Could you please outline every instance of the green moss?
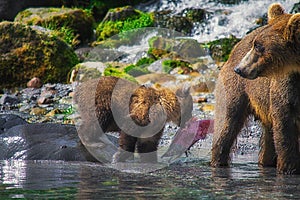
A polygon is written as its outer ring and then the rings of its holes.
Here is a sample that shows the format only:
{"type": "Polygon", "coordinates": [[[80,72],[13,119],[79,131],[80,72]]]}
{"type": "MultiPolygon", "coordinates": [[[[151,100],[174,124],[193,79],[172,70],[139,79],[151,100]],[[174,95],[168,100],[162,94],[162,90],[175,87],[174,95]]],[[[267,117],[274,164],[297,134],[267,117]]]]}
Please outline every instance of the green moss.
{"type": "Polygon", "coordinates": [[[61,40],[55,37],[51,37],[43,32],[39,32],[19,23],[3,22],[0,25],[0,32],[2,33],[0,39],[0,47],[1,45],[0,54],[0,77],[1,75],[0,84],[1,87],[14,87],[23,86],[34,76],[41,78],[43,82],[66,82],[69,70],[79,62],[77,57],[73,50],[61,40]]]}
{"type": "Polygon", "coordinates": [[[141,58],[141,59],[137,61],[136,65],[139,66],[143,66],[141,67],[148,66],[154,62],[155,60],[152,58],[145,57],[141,58]]]}
{"type": "Polygon", "coordinates": [[[223,62],[227,61],[231,52],[231,51],[236,44],[241,40],[233,36],[232,36],[228,38],[225,38],[213,41],[206,44],[205,43],[205,47],[209,49],[210,53],[210,54],[214,60],[221,62],[223,62]]]}
{"type": "Polygon", "coordinates": [[[87,11],[81,9],[59,8],[53,8],[30,8],[23,11],[18,14],[15,19],[16,22],[21,22],[28,25],[36,25],[41,26],[54,31],[54,34],[66,41],[69,45],[76,46],[80,42],[84,42],[88,41],[92,38],[93,34],[93,30],[94,20],[90,12],[85,12],[87,11]]]}
{"type": "Polygon", "coordinates": [[[153,18],[152,14],[146,13],[140,12],[142,11],[136,11],[140,14],[136,16],[135,15],[128,18],[124,20],[112,21],[107,21],[101,22],[98,26],[96,30],[97,38],[98,41],[101,41],[120,33],[124,33],[129,31],[132,30],[140,28],[153,26],[153,18]]]}
{"type": "Polygon", "coordinates": [[[140,66],[134,65],[130,65],[124,68],[124,72],[134,77],[136,77],[141,75],[148,74],[150,73],[148,69],[140,66]]]}
{"type": "Polygon", "coordinates": [[[109,67],[105,69],[104,72],[104,76],[114,76],[120,78],[126,79],[130,81],[134,82],[138,83],[137,82],[134,77],[130,75],[125,73],[123,70],[112,67],[109,67]]]}
{"type": "Polygon", "coordinates": [[[71,28],[67,25],[60,26],[54,22],[49,22],[51,23],[46,23],[42,25],[44,27],[48,29],[53,30],[51,33],[54,37],[58,37],[60,38],[68,44],[72,46],[72,47],[76,47],[80,42],[78,39],[79,35],[75,33],[74,29],[71,28]]]}
{"type": "Polygon", "coordinates": [[[190,63],[184,61],[178,60],[165,60],[162,62],[162,66],[163,72],[168,73],[173,69],[180,67],[182,69],[186,68],[190,68],[190,63]]]}

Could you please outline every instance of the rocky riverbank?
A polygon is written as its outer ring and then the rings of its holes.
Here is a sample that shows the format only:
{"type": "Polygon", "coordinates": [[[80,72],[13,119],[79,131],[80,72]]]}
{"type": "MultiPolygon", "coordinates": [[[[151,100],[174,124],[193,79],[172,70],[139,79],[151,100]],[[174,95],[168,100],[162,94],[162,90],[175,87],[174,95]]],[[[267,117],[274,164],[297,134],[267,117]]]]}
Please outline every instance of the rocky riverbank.
{"type": "MultiPolygon", "coordinates": [[[[74,87],[84,81],[102,76],[118,76],[141,84],[174,89],[186,84],[191,86],[194,103],[193,115],[200,119],[213,118],[214,104],[214,97],[213,92],[219,69],[227,59],[232,47],[241,39],[233,34],[223,34],[213,40],[205,41],[204,34],[209,35],[230,24],[234,6],[243,5],[244,1],[210,1],[209,5],[217,7],[213,8],[186,5],[179,9],[174,1],[165,6],[165,1],[134,1],[119,3],[108,1],[70,1],[66,4],[53,5],[47,1],[42,4],[36,4],[31,1],[25,1],[22,5],[11,11],[15,13],[1,12],[0,21],[0,54],[0,136],[3,148],[12,153],[1,154],[3,159],[20,158],[67,159],[86,159],[74,126],[78,117],[72,100],[74,93],[74,87]],[[31,149],[30,141],[24,138],[32,138],[27,130],[35,130],[35,137],[40,137],[38,133],[45,133],[45,138],[49,138],[41,147],[32,149],[38,151],[42,148],[49,149],[48,157],[24,157],[23,151],[31,149]],[[68,153],[58,153],[69,148],[79,152],[78,157],[70,157],[68,153]],[[27,145],[15,146],[19,141],[11,138],[23,138],[27,145]],[[46,146],[53,141],[57,142],[53,148],[58,150],[54,152],[46,146]],[[56,134],[47,137],[49,127],[56,134]],[[68,139],[62,138],[66,128],[71,131],[67,131],[68,139]],[[12,139],[12,146],[7,146],[7,141],[12,139]],[[50,157],[54,154],[67,156],[50,157]],[[218,28],[212,29],[212,24],[218,28]],[[60,138],[54,141],[54,137],[60,138]],[[21,155],[16,157],[15,153],[21,155]]],[[[260,133],[258,125],[254,123],[250,128],[244,130],[241,138],[237,143],[235,152],[243,154],[253,150],[257,150],[257,139],[260,133]]],[[[251,25],[247,24],[247,28],[244,34],[266,23],[266,14],[262,14],[252,19],[251,25]]],[[[172,125],[168,125],[160,146],[168,145],[177,130],[172,125]]],[[[300,3],[291,4],[290,13],[298,12],[300,3]]],[[[0,6],[0,11],[12,5],[5,1],[0,6]]],[[[206,144],[199,142],[195,148],[201,148],[206,144]]],[[[206,142],[208,146],[212,142],[210,137],[206,142]]]]}

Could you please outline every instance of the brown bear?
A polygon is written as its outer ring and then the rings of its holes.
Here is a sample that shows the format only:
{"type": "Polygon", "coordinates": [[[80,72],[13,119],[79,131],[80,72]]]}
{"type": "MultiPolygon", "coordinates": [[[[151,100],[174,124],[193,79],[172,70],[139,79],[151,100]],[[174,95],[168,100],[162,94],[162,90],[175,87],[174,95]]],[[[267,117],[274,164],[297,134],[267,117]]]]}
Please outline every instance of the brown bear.
{"type": "MultiPolygon", "coordinates": [[[[90,83],[95,85],[95,110],[95,115],[103,132],[120,132],[118,152],[114,154],[113,162],[123,162],[128,159],[132,159],[136,149],[139,154],[141,162],[157,162],[157,155],[156,151],[164,129],[165,123],[171,121],[179,126],[183,126],[187,120],[192,117],[193,101],[189,92],[189,88],[185,87],[177,89],[175,93],[168,89],[164,88],[156,89],[111,76],[105,76],[96,81],[90,83]]],[[[84,100],[89,92],[93,88],[84,86],[77,90],[79,98],[84,99],[80,102],[88,102],[84,100]]],[[[79,105],[83,117],[88,124],[92,115],[87,114],[84,110],[93,110],[83,105],[79,105]]]]}
{"type": "Polygon", "coordinates": [[[278,173],[291,174],[300,174],[300,154],[299,149],[300,127],[300,34],[300,14],[286,14],[280,4],[275,3],[270,6],[268,10],[268,24],[255,30],[243,38],[234,48],[231,53],[230,57],[220,71],[215,92],[216,102],[214,135],[213,140],[212,151],[211,166],[215,167],[222,166],[228,166],[230,158],[230,152],[232,146],[249,115],[253,115],[262,122],[263,131],[260,142],[260,149],[258,161],[260,166],[277,166],[278,173]]]}

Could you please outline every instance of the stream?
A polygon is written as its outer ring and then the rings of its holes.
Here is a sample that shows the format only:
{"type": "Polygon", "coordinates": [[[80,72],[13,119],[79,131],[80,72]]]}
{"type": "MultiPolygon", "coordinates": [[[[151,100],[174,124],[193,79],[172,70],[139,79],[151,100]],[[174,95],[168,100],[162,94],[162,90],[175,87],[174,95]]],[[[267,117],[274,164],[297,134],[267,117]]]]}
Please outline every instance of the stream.
{"type": "MultiPolygon", "coordinates": [[[[247,129],[248,136],[240,138],[232,155],[232,162],[230,168],[211,168],[209,164],[210,158],[211,136],[197,144],[191,151],[188,157],[184,155],[177,160],[162,167],[157,167],[156,170],[143,173],[134,170],[134,166],[130,166],[130,162],[125,168],[130,170],[118,170],[104,164],[88,162],[73,162],[42,160],[0,160],[0,199],[275,199],[300,199],[300,176],[295,175],[289,176],[277,175],[275,168],[259,168],[257,162],[259,135],[256,127],[252,130],[247,129]],[[247,150],[243,151],[243,144],[248,144],[247,150]],[[255,137],[248,137],[251,133],[255,137]]],[[[200,42],[210,41],[227,37],[231,35],[241,38],[251,29],[256,27],[255,20],[263,16],[267,12],[268,4],[275,2],[271,0],[254,0],[242,1],[237,5],[226,5],[210,0],[161,0],[145,5],[137,6],[137,8],[146,11],[172,10],[174,14],[179,13],[186,8],[203,8],[212,13],[204,23],[197,23],[190,37],[200,42]]],[[[291,10],[294,4],[300,2],[297,0],[278,0],[285,8],[287,12],[291,10]]],[[[130,52],[135,55],[140,51],[146,52],[141,46],[135,46],[132,51],[127,47],[120,47],[119,51],[130,52]]],[[[130,54],[126,59],[132,62],[138,59],[130,54]]]]}

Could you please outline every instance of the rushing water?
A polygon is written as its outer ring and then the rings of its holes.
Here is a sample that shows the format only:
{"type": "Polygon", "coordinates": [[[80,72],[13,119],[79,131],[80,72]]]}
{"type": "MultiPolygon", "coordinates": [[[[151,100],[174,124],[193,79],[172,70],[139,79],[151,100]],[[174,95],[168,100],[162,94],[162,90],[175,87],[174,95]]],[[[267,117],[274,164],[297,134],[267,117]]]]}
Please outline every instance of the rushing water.
{"type": "Polygon", "coordinates": [[[226,37],[233,35],[239,38],[243,37],[249,30],[257,26],[255,21],[260,18],[267,13],[268,6],[272,3],[276,2],[281,3],[287,12],[291,11],[294,4],[300,2],[297,0],[255,0],[235,1],[240,2],[239,4],[225,5],[218,2],[222,1],[212,0],[166,0],[161,0],[154,4],[150,5],[146,7],[142,6],[138,8],[148,11],[171,10],[176,14],[182,11],[187,8],[199,8],[204,9],[210,13],[207,17],[206,21],[202,23],[196,24],[194,32],[192,35],[192,37],[200,42],[204,42],[226,37]]]}

